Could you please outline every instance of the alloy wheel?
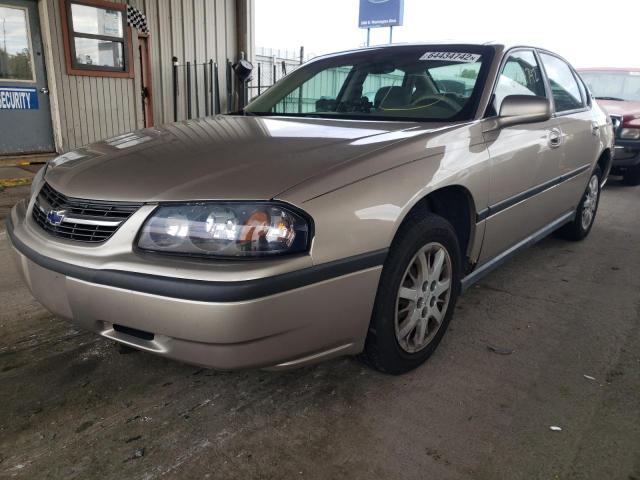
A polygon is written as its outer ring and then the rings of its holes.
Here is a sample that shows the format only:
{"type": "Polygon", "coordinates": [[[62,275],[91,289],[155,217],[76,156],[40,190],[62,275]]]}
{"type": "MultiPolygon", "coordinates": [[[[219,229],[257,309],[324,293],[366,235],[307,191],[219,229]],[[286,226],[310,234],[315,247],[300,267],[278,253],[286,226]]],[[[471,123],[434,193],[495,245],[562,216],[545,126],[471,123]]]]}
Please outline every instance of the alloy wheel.
{"type": "Polygon", "coordinates": [[[588,185],[581,215],[581,224],[583,229],[587,230],[590,226],[594,218],[598,203],[599,189],[599,180],[597,175],[593,175],[590,180],[588,185]]]}
{"type": "Polygon", "coordinates": [[[405,272],[397,294],[395,320],[395,329],[397,341],[402,349],[408,353],[415,353],[425,348],[433,340],[440,328],[444,319],[450,302],[452,285],[452,262],[449,254],[442,244],[434,242],[424,246],[415,254],[405,272]]]}

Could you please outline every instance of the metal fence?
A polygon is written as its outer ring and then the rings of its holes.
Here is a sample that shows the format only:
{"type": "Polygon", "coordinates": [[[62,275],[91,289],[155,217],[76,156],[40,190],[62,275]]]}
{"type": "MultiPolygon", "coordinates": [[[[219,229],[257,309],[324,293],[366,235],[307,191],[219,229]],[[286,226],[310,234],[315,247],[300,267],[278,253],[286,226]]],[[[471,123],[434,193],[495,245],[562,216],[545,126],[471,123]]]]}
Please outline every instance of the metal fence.
{"type": "Polygon", "coordinates": [[[222,68],[212,59],[203,63],[192,62],[180,63],[177,57],[173,57],[173,113],[174,121],[196,118],[230,111],[234,108],[236,92],[234,86],[234,75],[231,62],[227,60],[222,68]],[[224,85],[225,91],[221,92],[220,70],[224,72],[225,78],[224,85]],[[221,98],[226,97],[223,108],[221,98]]]}
{"type": "Polygon", "coordinates": [[[289,50],[285,50],[257,47],[254,59],[254,73],[251,81],[248,86],[249,94],[249,98],[254,98],[259,95],[276,82],[299,67],[304,62],[313,57],[305,55],[304,47],[300,47],[299,51],[289,50]]]}
{"type": "MultiPolygon", "coordinates": [[[[245,86],[238,82],[234,71],[232,62],[228,59],[220,65],[212,59],[203,63],[187,61],[183,63],[176,57],[172,57],[173,70],[172,74],[173,86],[173,117],[174,121],[230,112],[238,109],[248,100],[257,97],[276,82],[297,68],[311,57],[306,57],[302,46],[298,52],[285,50],[258,48],[253,63],[254,69],[250,80],[245,86]]],[[[304,106],[302,111],[306,111],[308,100],[300,100],[304,106]]]]}

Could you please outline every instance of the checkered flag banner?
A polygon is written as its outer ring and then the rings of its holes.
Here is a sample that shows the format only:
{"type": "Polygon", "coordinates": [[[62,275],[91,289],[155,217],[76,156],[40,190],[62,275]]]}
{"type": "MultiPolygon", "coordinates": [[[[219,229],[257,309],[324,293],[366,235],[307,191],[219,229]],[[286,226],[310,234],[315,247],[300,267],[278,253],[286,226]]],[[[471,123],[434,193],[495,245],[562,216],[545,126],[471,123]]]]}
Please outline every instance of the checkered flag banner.
{"type": "Polygon", "coordinates": [[[127,24],[143,33],[149,33],[146,15],[138,9],[129,5],[127,7],[127,24]]]}

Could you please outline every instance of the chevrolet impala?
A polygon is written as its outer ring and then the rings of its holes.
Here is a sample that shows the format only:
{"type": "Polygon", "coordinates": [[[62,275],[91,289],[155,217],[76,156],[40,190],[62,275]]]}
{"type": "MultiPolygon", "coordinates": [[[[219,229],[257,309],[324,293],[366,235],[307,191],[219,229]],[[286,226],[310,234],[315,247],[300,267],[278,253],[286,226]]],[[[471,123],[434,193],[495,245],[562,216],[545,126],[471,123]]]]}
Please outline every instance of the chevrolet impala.
{"type": "Polygon", "coordinates": [[[554,232],[574,241],[587,237],[594,223],[601,189],[611,168],[613,125],[568,62],[552,52],[533,47],[490,44],[415,44],[373,47],[319,57],[295,70],[237,113],[174,123],[122,135],[66,153],[51,161],[35,178],[30,199],[17,203],[7,220],[7,229],[20,272],[35,298],[54,314],[116,342],[181,361],[221,369],[258,367],[286,369],[342,355],[358,355],[376,369],[397,375],[419,366],[434,352],[450,323],[459,294],[527,246],[554,232]]]}

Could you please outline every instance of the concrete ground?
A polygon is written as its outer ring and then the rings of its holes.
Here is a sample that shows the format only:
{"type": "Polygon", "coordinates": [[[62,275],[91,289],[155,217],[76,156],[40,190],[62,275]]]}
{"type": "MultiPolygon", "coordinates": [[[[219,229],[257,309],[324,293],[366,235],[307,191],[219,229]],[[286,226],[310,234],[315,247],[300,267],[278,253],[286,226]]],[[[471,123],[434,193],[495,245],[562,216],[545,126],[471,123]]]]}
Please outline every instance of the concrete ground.
{"type": "MultiPolygon", "coordinates": [[[[286,373],[256,371],[221,373],[199,369],[143,353],[126,353],[110,342],[78,330],[44,311],[20,282],[10,258],[4,225],[0,234],[0,478],[128,479],[187,478],[252,479],[555,479],[640,480],[640,188],[625,187],[613,180],[604,192],[597,221],[590,237],[580,244],[550,238],[523,253],[462,297],[449,331],[429,364],[399,378],[379,374],[348,358],[286,373]]],[[[6,216],[7,206],[28,193],[28,187],[15,187],[0,193],[0,216],[6,216]]]]}

